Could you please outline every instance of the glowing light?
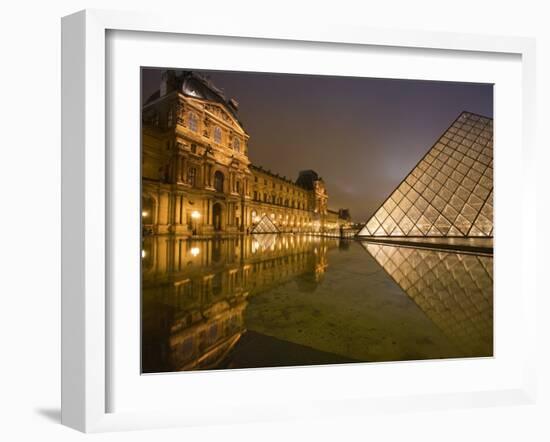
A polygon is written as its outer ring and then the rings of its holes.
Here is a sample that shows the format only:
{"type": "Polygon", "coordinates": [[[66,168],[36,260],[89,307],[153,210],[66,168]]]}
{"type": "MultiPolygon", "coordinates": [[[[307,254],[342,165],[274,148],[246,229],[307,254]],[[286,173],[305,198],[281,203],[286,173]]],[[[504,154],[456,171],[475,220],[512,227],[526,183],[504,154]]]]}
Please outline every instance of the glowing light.
{"type": "Polygon", "coordinates": [[[200,218],[200,216],[201,216],[199,212],[195,210],[191,214],[192,219],[196,219],[195,220],[200,218]]]}
{"type": "Polygon", "coordinates": [[[144,258],[146,257],[146,252],[147,251],[143,250],[141,252],[141,257],[144,258]]]}
{"type": "Polygon", "coordinates": [[[142,211],[142,217],[146,217],[150,214],[149,213],[148,211],[142,211]]]}
{"type": "Polygon", "coordinates": [[[190,251],[191,255],[195,257],[199,255],[200,253],[200,249],[197,247],[192,247],[190,251]]]}

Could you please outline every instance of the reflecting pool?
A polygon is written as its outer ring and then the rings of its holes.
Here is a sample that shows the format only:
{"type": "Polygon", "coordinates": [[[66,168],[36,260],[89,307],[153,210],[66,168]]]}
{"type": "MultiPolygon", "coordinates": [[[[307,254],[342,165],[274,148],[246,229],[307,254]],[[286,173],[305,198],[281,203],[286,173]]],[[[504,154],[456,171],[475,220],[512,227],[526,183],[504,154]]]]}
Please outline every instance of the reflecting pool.
{"type": "Polygon", "coordinates": [[[165,236],[153,236],[144,238],[142,256],[142,371],[146,373],[189,370],[263,367],[489,356],[493,355],[493,258],[486,256],[302,235],[277,235],[263,234],[229,239],[191,240],[165,236]]]}

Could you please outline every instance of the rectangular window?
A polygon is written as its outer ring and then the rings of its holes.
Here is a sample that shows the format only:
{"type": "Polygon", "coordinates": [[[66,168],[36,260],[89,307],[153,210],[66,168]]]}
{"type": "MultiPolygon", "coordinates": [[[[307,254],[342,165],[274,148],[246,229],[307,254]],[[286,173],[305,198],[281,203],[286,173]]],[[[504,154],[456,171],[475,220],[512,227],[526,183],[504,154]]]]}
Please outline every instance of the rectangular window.
{"type": "Polygon", "coordinates": [[[188,173],[187,180],[190,185],[194,187],[196,186],[196,168],[192,167],[188,169],[188,173]]]}

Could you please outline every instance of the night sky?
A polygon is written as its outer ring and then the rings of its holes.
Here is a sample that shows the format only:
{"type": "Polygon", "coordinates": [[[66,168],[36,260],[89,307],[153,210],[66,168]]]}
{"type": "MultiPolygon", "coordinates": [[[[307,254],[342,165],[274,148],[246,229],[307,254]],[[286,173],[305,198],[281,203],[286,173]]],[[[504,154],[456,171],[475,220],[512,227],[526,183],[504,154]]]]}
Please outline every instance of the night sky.
{"type": "MultiPolygon", "coordinates": [[[[484,84],[298,75],[213,71],[197,71],[209,77],[218,88],[222,89],[228,98],[235,98],[239,104],[239,118],[250,136],[249,156],[252,163],[295,180],[300,170],[313,169],[323,178],[327,187],[330,209],[349,208],[354,222],[366,221],[461,112],[465,110],[489,117],[493,117],[493,85],[484,84]]],[[[143,69],[142,97],[146,99],[159,88],[161,71],[156,69],[143,69]]]]}

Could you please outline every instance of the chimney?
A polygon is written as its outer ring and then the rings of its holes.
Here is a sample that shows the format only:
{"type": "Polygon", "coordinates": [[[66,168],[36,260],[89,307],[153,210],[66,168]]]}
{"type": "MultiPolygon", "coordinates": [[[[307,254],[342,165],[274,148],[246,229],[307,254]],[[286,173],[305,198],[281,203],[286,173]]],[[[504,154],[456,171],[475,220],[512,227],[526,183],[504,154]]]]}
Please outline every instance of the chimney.
{"type": "Polygon", "coordinates": [[[175,89],[175,81],[176,75],[174,70],[163,70],[161,74],[160,97],[165,95],[175,89]]]}

